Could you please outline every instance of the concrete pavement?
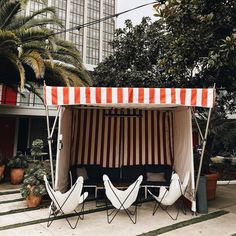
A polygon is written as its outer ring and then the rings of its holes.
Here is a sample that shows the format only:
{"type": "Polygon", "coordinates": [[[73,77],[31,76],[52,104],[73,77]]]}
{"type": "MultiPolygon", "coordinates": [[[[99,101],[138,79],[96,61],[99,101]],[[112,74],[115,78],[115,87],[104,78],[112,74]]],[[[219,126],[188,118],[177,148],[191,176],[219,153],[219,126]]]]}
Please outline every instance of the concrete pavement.
{"type": "MultiPolygon", "coordinates": [[[[107,236],[106,235],[112,236],[121,235],[127,236],[132,235],[148,235],[146,236],[156,235],[162,230],[164,236],[169,235],[189,235],[193,236],[197,235],[210,236],[230,236],[236,232],[236,185],[227,185],[225,186],[218,186],[217,189],[216,200],[210,201],[208,205],[209,213],[225,210],[229,212],[218,217],[206,220],[201,220],[202,215],[194,216],[189,212],[185,215],[181,213],[177,221],[171,220],[168,215],[161,211],[154,216],[151,214],[154,202],[144,203],[138,210],[138,217],[137,224],[133,224],[124,213],[119,214],[111,224],[108,224],[106,220],[106,212],[102,211],[85,215],[84,221],[79,222],[78,226],[75,230],[71,230],[65,219],[58,220],[52,223],[51,227],[47,228],[46,223],[39,221],[48,217],[48,209],[46,208],[14,213],[10,212],[15,209],[26,209],[25,201],[19,200],[21,197],[19,193],[0,195],[0,234],[1,236],[10,235],[58,235],[56,236],[65,235],[107,236]],[[1,204],[3,202],[16,199],[17,201],[8,203],[1,204]],[[196,219],[199,218],[201,222],[197,223],[192,222],[196,219]],[[7,226],[13,228],[5,230],[7,226]],[[26,224],[31,221],[30,225],[26,224]],[[25,226],[21,226],[22,222],[25,226]],[[180,227],[177,229],[174,227],[180,227]]],[[[85,205],[86,209],[95,209],[96,207],[94,202],[89,202],[85,205]]],[[[0,194],[1,192],[1,184],[0,186],[0,194]]]]}

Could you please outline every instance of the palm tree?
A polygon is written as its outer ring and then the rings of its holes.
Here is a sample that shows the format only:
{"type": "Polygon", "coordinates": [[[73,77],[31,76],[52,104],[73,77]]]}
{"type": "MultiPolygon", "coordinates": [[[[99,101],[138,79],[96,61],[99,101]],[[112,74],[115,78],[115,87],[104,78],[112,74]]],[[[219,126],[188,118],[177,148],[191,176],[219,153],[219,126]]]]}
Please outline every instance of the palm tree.
{"type": "MultiPolygon", "coordinates": [[[[29,0],[0,0],[0,82],[16,89],[19,84],[22,88],[26,83],[35,82],[42,82],[44,79],[48,85],[76,86],[88,85],[92,82],[83,66],[79,51],[75,47],[74,45],[68,42],[60,40],[53,35],[53,31],[46,27],[50,24],[62,26],[55,13],[55,9],[51,7],[46,7],[28,16],[23,16],[22,11],[29,0]],[[40,17],[43,14],[47,14],[49,17],[40,17]]],[[[28,86],[27,88],[32,88],[32,86],[28,86]]]]}

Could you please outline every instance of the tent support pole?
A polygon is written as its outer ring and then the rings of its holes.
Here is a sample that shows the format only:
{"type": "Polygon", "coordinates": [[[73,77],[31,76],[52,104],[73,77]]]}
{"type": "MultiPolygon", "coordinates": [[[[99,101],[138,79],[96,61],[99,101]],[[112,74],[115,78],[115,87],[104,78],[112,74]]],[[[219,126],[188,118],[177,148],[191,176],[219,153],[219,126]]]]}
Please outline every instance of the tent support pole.
{"type": "Polygon", "coordinates": [[[201,171],[202,167],[203,158],[204,154],[207,141],[207,138],[209,126],[210,120],[212,109],[211,107],[209,110],[207,122],[206,127],[205,134],[204,136],[202,150],[200,160],[198,171],[197,177],[195,190],[194,199],[196,199],[196,196],[198,188],[200,176],[201,171]]]}
{"type": "Polygon", "coordinates": [[[200,135],[201,137],[202,142],[204,140],[203,135],[198,122],[195,115],[193,111],[193,109],[191,109],[192,114],[194,118],[196,124],[200,135]]]}
{"type": "Polygon", "coordinates": [[[52,133],[50,135],[50,131],[49,116],[49,112],[48,107],[49,106],[45,105],[46,117],[47,125],[48,141],[49,151],[50,163],[51,173],[52,183],[53,189],[55,189],[55,185],[54,174],[53,166],[52,149],[52,138],[53,132],[55,128],[56,121],[60,110],[60,106],[59,106],[57,114],[55,118],[55,121],[54,121],[52,133]]]}
{"type": "Polygon", "coordinates": [[[51,132],[50,137],[54,136],[53,135],[57,120],[58,119],[61,108],[61,106],[59,106],[57,110],[57,112],[54,122],[51,132]]]}

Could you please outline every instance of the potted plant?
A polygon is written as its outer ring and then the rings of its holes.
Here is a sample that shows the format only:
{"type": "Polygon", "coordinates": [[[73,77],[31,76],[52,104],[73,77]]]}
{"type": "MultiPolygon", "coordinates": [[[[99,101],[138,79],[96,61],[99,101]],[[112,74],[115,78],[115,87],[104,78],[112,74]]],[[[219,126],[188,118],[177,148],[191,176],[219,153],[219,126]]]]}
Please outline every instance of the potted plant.
{"type": "Polygon", "coordinates": [[[1,158],[0,160],[0,181],[4,178],[5,164],[5,163],[1,158]]]}
{"type": "Polygon", "coordinates": [[[10,175],[11,183],[14,184],[20,184],[22,182],[24,174],[25,169],[28,167],[28,163],[27,156],[23,155],[21,152],[17,152],[16,156],[12,157],[9,161],[7,165],[11,170],[10,171],[10,175]]]}
{"type": "Polygon", "coordinates": [[[23,183],[21,187],[21,194],[26,200],[28,208],[29,207],[36,207],[40,204],[42,200],[42,196],[46,195],[47,193],[45,186],[44,179],[43,180],[44,175],[45,175],[49,176],[49,170],[47,166],[43,163],[38,161],[35,161],[32,166],[26,170],[26,172],[24,176],[23,183]]]}
{"type": "MultiPolygon", "coordinates": [[[[215,199],[217,180],[219,177],[219,173],[213,168],[211,158],[222,150],[226,148],[227,144],[232,138],[234,134],[231,131],[235,125],[235,121],[233,120],[227,119],[225,113],[216,108],[216,109],[212,111],[212,114],[209,126],[207,141],[204,155],[203,160],[201,175],[206,175],[207,200],[211,200],[215,199]]],[[[198,119],[201,128],[205,127],[206,123],[206,114],[198,112],[198,119]]],[[[199,161],[200,153],[195,150],[195,167],[198,167],[199,161]]]]}
{"type": "Polygon", "coordinates": [[[31,156],[32,156],[34,160],[36,160],[41,157],[42,157],[43,150],[44,146],[43,140],[39,139],[35,139],[32,143],[31,152],[31,156]]]}

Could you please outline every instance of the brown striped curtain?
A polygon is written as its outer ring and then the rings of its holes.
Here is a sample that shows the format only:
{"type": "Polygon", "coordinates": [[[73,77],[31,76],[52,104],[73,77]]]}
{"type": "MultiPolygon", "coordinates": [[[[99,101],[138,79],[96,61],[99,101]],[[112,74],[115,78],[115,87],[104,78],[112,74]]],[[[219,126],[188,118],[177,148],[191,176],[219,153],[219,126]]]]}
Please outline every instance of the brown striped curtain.
{"type": "Polygon", "coordinates": [[[119,167],[123,165],[165,164],[173,164],[174,157],[173,156],[174,151],[173,134],[173,116],[172,112],[168,112],[152,110],[142,110],[130,109],[122,110],[122,114],[126,116],[116,116],[116,114],[121,114],[121,110],[117,109],[110,110],[100,109],[72,109],[71,144],[71,160],[72,164],[97,164],[106,167],[119,167]]]}

